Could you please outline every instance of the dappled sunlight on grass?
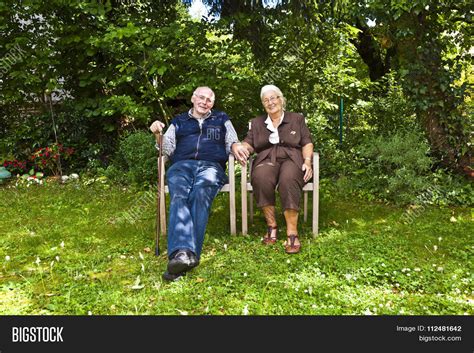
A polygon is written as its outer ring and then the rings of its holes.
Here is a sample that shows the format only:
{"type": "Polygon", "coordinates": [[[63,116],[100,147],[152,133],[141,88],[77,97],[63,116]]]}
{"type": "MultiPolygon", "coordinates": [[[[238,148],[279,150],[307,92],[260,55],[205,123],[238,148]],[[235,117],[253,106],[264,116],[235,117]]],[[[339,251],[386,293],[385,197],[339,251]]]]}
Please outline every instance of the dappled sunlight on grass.
{"type": "Polygon", "coordinates": [[[0,242],[0,281],[2,288],[0,303],[4,314],[155,315],[316,315],[473,314],[473,294],[471,257],[473,250],[472,238],[473,228],[469,210],[461,208],[431,208],[408,226],[399,221],[404,209],[356,200],[352,201],[333,199],[323,200],[320,217],[320,234],[313,239],[310,223],[300,223],[301,253],[290,256],[284,253],[285,226],[283,215],[278,213],[279,239],[276,245],[262,246],[261,237],[266,228],[259,210],[247,236],[229,236],[228,194],[221,194],[216,198],[207,231],[200,265],[176,283],[167,283],[160,277],[167,265],[166,240],[161,239],[161,256],[154,257],[155,219],[155,205],[150,204],[143,208],[135,223],[109,221],[116,219],[134,205],[135,191],[112,187],[105,189],[74,188],[66,185],[23,190],[0,189],[6,204],[1,206],[0,228],[4,230],[0,242]]]}
{"type": "Polygon", "coordinates": [[[0,286],[0,315],[19,315],[28,314],[31,309],[32,303],[26,290],[12,284],[13,283],[7,284],[0,286]]]}

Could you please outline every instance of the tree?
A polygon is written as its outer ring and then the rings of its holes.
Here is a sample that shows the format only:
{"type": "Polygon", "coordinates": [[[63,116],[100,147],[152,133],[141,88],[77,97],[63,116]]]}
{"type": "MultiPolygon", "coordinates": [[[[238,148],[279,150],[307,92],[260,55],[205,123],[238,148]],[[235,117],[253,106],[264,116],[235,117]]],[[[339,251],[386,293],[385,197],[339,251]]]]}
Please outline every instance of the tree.
{"type": "Polygon", "coordinates": [[[439,160],[441,165],[462,173],[472,163],[472,134],[473,117],[469,113],[465,101],[472,93],[466,77],[472,68],[469,51],[472,47],[472,36],[469,31],[472,26],[472,7],[469,1],[440,0],[436,1],[420,0],[415,1],[405,0],[387,3],[381,0],[350,1],[346,0],[324,1],[280,1],[274,10],[266,8],[267,1],[244,1],[237,5],[232,1],[206,1],[212,10],[220,13],[223,18],[231,18],[236,15],[247,15],[251,19],[246,21],[232,22],[236,28],[240,28],[237,35],[254,43],[267,43],[269,29],[273,30],[278,26],[285,26],[285,30],[292,32],[291,25],[298,28],[311,27],[319,29],[329,26],[335,29],[347,25],[358,30],[351,40],[360,56],[367,65],[370,79],[376,81],[394,70],[405,92],[416,109],[419,125],[423,128],[430,143],[432,154],[439,160]],[[290,18],[290,21],[281,21],[282,18],[290,18]],[[369,21],[373,22],[375,26],[369,27],[369,21]]]}
{"type": "Polygon", "coordinates": [[[440,161],[441,165],[462,172],[471,164],[472,148],[471,136],[473,120],[468,111],[466,100],[473,92],[468,86],[467,74],[472,67],[469,51],[472,47],[472,36],[469,32],[472,25],[472,7],[468,1],[435,1],[419,0],[417,1],[397,1],[388,6],[384,1],[348,2],[347,10],[340,17],[346,21],[352,21],[361,31],[356,46],[363,59],[370,66],[371,78],[376,79],[389,70],[395,71],[408,97],[415,106],[419,123],[423,128],[430,143],[432,154],[440,161]],[[364,24],[369,18],[376,24],[370,29],[364,24]]]}

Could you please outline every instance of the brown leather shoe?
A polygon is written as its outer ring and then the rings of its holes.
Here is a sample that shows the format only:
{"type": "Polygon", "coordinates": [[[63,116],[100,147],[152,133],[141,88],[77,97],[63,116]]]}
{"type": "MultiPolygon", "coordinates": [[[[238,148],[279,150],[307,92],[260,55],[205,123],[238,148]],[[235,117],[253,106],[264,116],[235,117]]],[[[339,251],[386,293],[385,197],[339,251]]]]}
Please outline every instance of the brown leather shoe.
{"type": "Polygon", "coordinates": [[[295,254],[299,252],[301,248],[301,244],[295,244],[295,240],[298,239],[298,235],[293,234],[288,236],[288,239],[285,245],[285,252],[289,254],[295,254]]]}
{"type": "Polygon", "coordinates": [[[276,243],[277,242],[277,238],[278,230],[277,226],[273,227],[269,226],[267,229],[267,233],[263,238],[262,243],[266,245],[271,245],[276,243]],[[276,230],[275,238],[271,236],[272,232],[272,230],[276,230]]]}

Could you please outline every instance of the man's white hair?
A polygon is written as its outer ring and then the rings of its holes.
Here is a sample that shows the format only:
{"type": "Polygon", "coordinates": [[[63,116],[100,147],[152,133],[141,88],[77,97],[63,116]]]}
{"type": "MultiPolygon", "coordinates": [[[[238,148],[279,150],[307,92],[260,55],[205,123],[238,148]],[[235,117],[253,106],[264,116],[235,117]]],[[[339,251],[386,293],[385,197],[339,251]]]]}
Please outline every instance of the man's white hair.
{"type": "Polygon", "coordinates": [[[201,87],[197,87],[193,93],[193,95],[197,95],[197,92],[202,89],[206,89],[210,91],[211,91],[212,95],[212,100],[215,100],[215,94],[214,92],[210,87],[206,86],[199,86],[201,87]]]}

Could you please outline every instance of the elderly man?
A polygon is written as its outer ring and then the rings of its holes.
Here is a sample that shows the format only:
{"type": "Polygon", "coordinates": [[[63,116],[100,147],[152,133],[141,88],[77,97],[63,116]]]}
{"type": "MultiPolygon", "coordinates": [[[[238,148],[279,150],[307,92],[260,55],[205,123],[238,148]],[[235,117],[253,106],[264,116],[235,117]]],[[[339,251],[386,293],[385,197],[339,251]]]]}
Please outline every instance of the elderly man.
{"type": "MultiPolygon", "coordinates": [[[[173,118],[169,127],[163,137],[163,153],[172,161],[166,175],[170,196],[169,220],[168,231],[168,261],[167,269],[163,275],[164,280],[174,281],[199,264],[209,212],[213,201],[220,188],[225,184],[227,177],[225,173],[226,162],[231,149],[239,148],[237,134],[228,116],[223,112],[212,110],[215,99],[215,93],[208,87],[198,87],[194,92],[191,99],[193,106],[190,110],[173,118]]],[[[150,128],[158,142],[164,125],[161,121],[156,121],[151,124],[150,128]]]]}

